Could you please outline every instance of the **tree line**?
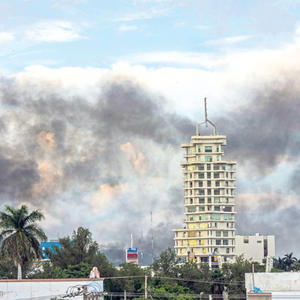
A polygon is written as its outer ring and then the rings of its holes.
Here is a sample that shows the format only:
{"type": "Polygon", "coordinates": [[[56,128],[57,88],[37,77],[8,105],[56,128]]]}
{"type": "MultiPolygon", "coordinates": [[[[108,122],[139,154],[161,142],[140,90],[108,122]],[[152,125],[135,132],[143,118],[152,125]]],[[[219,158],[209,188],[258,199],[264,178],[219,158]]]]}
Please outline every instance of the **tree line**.
{"type": "MultiPolygon", "coordinates": [[[[222,294],[224,290],[233,295],[245,295],[244,274],[251,272],[251,262],[239,256],[234,263],[224,263],[221,268],[210,270],[208,264],[204,263],[197,265],[194,261],[180,262],[171,248],[165,250],[154,261],[152,265],[144,269],[137,265],[124,263],[117,268],[109,262],[105,255],[100,252],[99,245],[92,237],[92,233],[86,228],[80,227],[69,236],[59,239],[60,247],[54,246],[53,251],[45,249],[49,260],[41,260],[42,254],[40,246],[40,241],[46,241],[47,237],[38,224],[44,217],[40,211],[36,210],[29,212],[27,207],[23,205],[18,209],[6,206],[4,211],[0,213],[1,244],[0,263],[0,278],[19,278],[23,276],[27,278],[88,278],[91,270],[95,265],[99,270],[102,277],[111,277],[104,280],[104,289],[108,292],[122,292],[126,290],[129,293],[145,293],[145,276],[148,276],[148,285],[149,293],[153,295],[169,295],[169,298],[180,299],[180,295],[185,295],[184,299],[188,299],[187,295],[216,294],[222,294]]],[[[281,258],[274,259],[274,272],[299,270],[300,262],[290,253],[281,258]]],[[[255,272],[264,272],[264,266],[255,263],[255,272]]]]}

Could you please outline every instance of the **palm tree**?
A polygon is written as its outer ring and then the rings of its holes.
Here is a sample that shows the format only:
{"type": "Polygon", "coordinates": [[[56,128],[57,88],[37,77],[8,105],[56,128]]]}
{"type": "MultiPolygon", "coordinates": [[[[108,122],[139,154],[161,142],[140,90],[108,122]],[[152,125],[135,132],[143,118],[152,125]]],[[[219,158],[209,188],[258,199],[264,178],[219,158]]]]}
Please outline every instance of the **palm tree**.
{"type": "Polygon", "coordinates": [[[297,257],[296,259],[293,255],[293,253],[289,253],[291,254],[285,254],[284,258],[283,259],[284,264],[285,268],[285,271],[291,271],[291,267],[293,263],[297,261],[297,257]]]}
{"type": "Polygon", "coordinates": [[[0,234],[1,246],[1,250],[4,255],[12,259],[12,260],[18,269],[18,279],[22,279],[22,267],[25,262],[30,262],[37,258],[41,257],[40,241],[46,241],[47,238],[44,232],[35,222],[40,221],[45,217],[39,210],[35,210],[30,213],[28,212],[28,208],[23,204],[20,209],[15,209],[7,205],[5,208],[4,212],[0,212],[0,228],[2,231],[0,234]]]}

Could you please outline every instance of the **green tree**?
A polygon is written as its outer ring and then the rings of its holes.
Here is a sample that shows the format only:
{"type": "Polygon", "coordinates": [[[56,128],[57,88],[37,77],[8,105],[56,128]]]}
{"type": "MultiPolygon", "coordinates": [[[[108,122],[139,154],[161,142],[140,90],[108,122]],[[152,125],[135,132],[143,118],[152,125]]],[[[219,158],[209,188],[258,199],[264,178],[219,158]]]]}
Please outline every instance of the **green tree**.
{"type": "Polygon", "coordinates": [[[292,266],[297,260],[298,259],[293,256],[293,253],[288,253],[290,254],[285,254],[284,259],[283,257],[285,271],[290,271],[292,270],[292,266]]]}
{"type": "Polygon", "coordinates": [[[120,268],[118,276],[123,277],[129,276],[134,278],[125,278],[118,280],[119,287],[122,291],[126,290],[128,292],[136,292],[134,293],[144,292],[144,281],[145,271],[142,269],[137,265],[130,263],[124,263],[120,265],[120,268]]]}
{"type": "Polygon", "coordinates": [[[244,282],[245,280],[245,273],[247,273],[251,272],[251,262],[247,261],[242,255],[237,257],[235,262],[233,263],[227,263],[223,264],[222,269],[222,271],[224,275],[224,284],[228,287],[227,289],[230,295],[231,294],[245,294],[246,291],[244,282]]]}
{"type": "Polygon", "coordinates": [[[198,265],[194,262],[184,262],[186,263],[180,265],[179,270],[179,277],[185,279],[189,279],[192,281],[180,281],[180,284],[197,294],[200,294],[201,292],[205,293],[209,293],[210,291],[210,285],[207,283],[211,281],[211,273],[209,269],[209,267],[207,263],[202,263],[198,265]]]}
{"type": "Polygon", "coordinates": [[[30,262],[41,257],[41,253],[40,242],[48,240],[44,232],[36,223],[44,218],[43,214],[39,211],[35,210],[29,213],[28,208],[23,204],[20,209],[16,209],[7,205],[4,211],[0,213],[0,227],[1,231],[0,238],[2,242],[1,250],[3,255],[11,259],[18,268],[18,279],[22,279],[22,267],[26,262],[30,262]]]}
{"type": "Polygon", "coordinates": [[[174,251],[170,248],[167,249],[160,254],[160,257],[155,259],[152,268],[156,275],[160,276],[169,277],[178,277],[179,265],[179,261],[174,251]]]}
{"type": "Polygon", "coordinates": [[[294,264],[297,262],[297,258],[293,256],[293,253],[288,253],[290,254],[284,254],[286,255],[282,258],[278,257],[277,259],[275,258],[273,262],[273,265],[275,269],[286,271],[290,271],[294,270],[293,265],[296,266],[298,266],[294,264]]]}
{"type": "Polygon", "coordinates": [[[93,241],[91,232],[87,228],[79,227],[76,232],[75,230],[70,238],[69,236],[59,239],[59,243],[63,246],[61,247],[54,246],[54,251],[46,250],[46,252],[51,261],[53,266],[57,266],[62,269],[66,269],[70,265],[77,265],[83,262],[91,264],[95,258],[99,249],[97,242],[93,241]]]}
{"type": "Polygon", "coordinates": [[[3,255],[0,255],[0,278],[3,279],[11,279],[16,278],[17,274],[17,269],[11,259],[3,255]]]}
{"type": "MultiPolygon", "coordinates": [[[[46,248],[46,252],[51,262],[43,264],[43,272],[38,272],[33,276],[36,278],[51,278],[64,277],[66,276],[75,278],[79,276],[88,277],[93,266],[97,267],[102,277],[114,277],[119,275],[115,267],[110,263],[105,255],[99,252],[99,246],[97,242],[93,240],[91,232],[86,228],[80,227],[75,231],[74,231],[71,237],[67,236],[59,240],[61,247],[54,246],[54,252],[46,248]],[[83,266],[90,266],[89,273],[83,266]]],[[[115,291],[118,287],[114,281],[106,280],[105,283],[105,289],[108,291],[115,291]]]]}

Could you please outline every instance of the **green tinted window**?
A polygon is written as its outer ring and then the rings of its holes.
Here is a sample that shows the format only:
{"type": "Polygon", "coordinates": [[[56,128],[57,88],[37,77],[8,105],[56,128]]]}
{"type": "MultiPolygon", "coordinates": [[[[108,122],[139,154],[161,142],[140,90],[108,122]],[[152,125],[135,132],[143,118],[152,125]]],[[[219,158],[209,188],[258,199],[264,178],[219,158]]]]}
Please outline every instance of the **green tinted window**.
{"type": "Polygon", "coordinates": [[[205,162],[212,162],[212,156],[205,156],[205,162]]]}
{"type": "Polygon", "coordinates": [[[205,152],[212,152],[212,146],[205,146],[205,152]]]}

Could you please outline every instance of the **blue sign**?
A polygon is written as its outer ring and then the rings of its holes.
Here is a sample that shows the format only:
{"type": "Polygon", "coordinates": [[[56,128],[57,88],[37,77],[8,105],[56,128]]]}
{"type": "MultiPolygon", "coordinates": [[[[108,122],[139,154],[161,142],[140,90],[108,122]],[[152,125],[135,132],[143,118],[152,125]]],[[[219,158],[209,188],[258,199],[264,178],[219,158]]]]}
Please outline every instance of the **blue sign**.
{"type": "Polygon", "coordinates": [[[138,248],[130,248],[126,251],[129,252],[137,253],[138,252],[138,248]]]}
{"type": "Polygon", "coordinates": [[[54,246],[61,247],[63,246],[58,242],[41,242],[41,246],[42,256],[43,259],[48,259],[50,258],[46,255],[46,251],[44,250],[49,249],[53,254],[55,251],[54,246]]]}

